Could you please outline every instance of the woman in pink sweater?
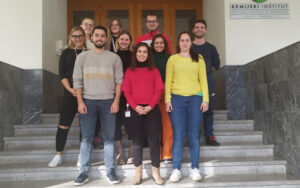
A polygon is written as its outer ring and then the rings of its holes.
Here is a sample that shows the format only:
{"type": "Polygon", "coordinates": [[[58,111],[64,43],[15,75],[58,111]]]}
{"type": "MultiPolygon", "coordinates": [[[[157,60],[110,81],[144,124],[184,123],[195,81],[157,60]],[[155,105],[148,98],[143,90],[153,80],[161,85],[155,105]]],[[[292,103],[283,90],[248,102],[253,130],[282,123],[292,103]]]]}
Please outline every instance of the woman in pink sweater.
{"type": "Polygon", "coordinates": [[[152,168],[152,175],[156,184],[162,184],[163,180],[161,179],[159,170],[160,160],[160,156],[159,135],[161,127],[161,119],[160,110],[157,104],[158,104],[159,99],[164,90],[164,86],[159,71],[154,66],[150,50],[146,43],[139,43],[135,48],[131,65],[125,73],[122,89],[129,105],[126,115],[129,119],[129,132],[133,137],[134,157],[135,173],[134,184],[140,184],[142,179],[142,172],[143,140],[144,142],[143,133],[145,130],[150,148],[150,152],[152,168]]]}

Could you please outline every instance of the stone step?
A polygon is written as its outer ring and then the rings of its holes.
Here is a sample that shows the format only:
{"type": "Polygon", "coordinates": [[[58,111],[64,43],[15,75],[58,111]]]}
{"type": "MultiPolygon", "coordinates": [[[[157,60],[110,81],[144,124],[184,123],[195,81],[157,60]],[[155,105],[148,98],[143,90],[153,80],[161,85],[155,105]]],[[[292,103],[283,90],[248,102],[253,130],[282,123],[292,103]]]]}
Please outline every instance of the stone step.
{"type": "MultiPolygon", "coordinates": [[[[50,114],[42,114],[42,122],[47,124],[50,123],[57,124],[59,121],[59,114],[57,113],[52,113],[50,114]]],[[[226,110],[217,110],[215,111],[214,112],[214,119],[217,120],[225,120],[227,119],[227,115],[228,111],[226,110]]],[[[78,124],[79,116],[78,113],[74,119],[73,124],[78,124]]]]}
{"type": "MultiPolygon", "coordinates": [[[[81,187],[86,188],[100,188],[113,187],[120,188],[118,187],[131,188],[141,187],[150,188],[157,188],[166,187],[170,188],[187,187],[215,188],[269,188],[273,187],[282,188],[300,188],[300,180],[292,176],[282,175],[246,175],[218,175],[203,177],[203,180],[199,182],[192,181],[190,177],[183,177],[179,183],[173,183],[164,178],[164,185],[156,185],[151,178],[144,178],[141,185],[132,185],[133,179],[129,178],[122,179],[121,184],[109,184],[105,178],[95,179],[90,180],[89,182],[81,187]]],[[[73,179],[67,179],[69,180],[41,181],[28,181],[6,182],[0,182],[0,187],[19,188],[19,187],[26,188],[41,188],[39,187],[58,188],[73,187],[73,179]]]]}
{"type": "MultiPolygon", "coordinates": [[[[38,149],[51,149],[55,147],[55,136],[33,136],[29,137],[5,137],[4,140],[4,145],[5,151],[18,150],[23,150],[27,148],[38,149]]],[[[238,132],[234,131],[236,132],[215,132],[215,135],[218,141],[223,144],[229,143],[234,145],[238,145],[241,143],[245,143],[262,144],[263,138],[263,133],[260,131],[250,131],[238,132]]],[[[79,141],[78,136],[68,136],[67,144],[65,145],[73,147],[76,146],[80,147],[79,146],[79,141]]],[[[204,143],[206,139],[202,136],[200,140],[200,143],[204,143]]]]}
{"type": "MultiPolygon", "coordinates": [[[[34,136],[43,135],[47,136],[52,135],[56,135],[57,128],[58,124],[37,124],[33,125],[15,125],[14,128],[14,135],[17,136],[34,136]]],[[[214,121],[214,130],[217,131],[252,131],[254,126],[254,124],[253,120],[218,120],[214,121]]],[[[79,134],[79,128],[78,124],[73,124],[69,132],[69,135],[78,136],[79,134]]]]}
{"type": "MultiPolygon", "coordinates": [[[[204,176],[227,175],[244,175],[248,174],[252,175],[269,174],[279,174],[284,175],[286,172],[286,161],[278,160],[271,160],[268,158],[255,158],[252,160],[248,157],[246,162],[245,158],[215,159],[213,159],[199,163],[199,168],[204,176]]],[[[14,169],[14,167],[7,168],[7,167],[0,169],[0,181],[21,181],[28,180],[26,181],[49,180],[56,180],[73,179],[79,175],[79,171],[78,167],[67,165],[55,168],[48,168],[42,165],[35,165],[31,167],[27,165],[17,165],[14,169]]],[[[125,178],[134,176],[135,171],[133,163],[129,165],[116,166],[116,173],[120,178],[125,178]]],[[[105,167],[102,162],[91,165],[90,172],[90,178],[102,178],[105,174],[105,167]]],[[[161,176],[165,178],[170,176],[172,169],[172,164],[166,164],[162,162],[160,165],[161,176]]],[[[143,174],[143,178],[151,177],[151,161],[144,161],[143,174]]],[[[190,163],[184,162],[183,161],[181,170],[182,176],[185,177],[189,175],[190,163]]]]}
{"type": "MultiPolygon", "coordinates": [[[[201,146],[200,151],[200,159],[213,158],[246,157],[273,157],[273,145],[244,145],[242,146],[222,146],[218,147],[206,146],[201,146]]],[[[48,150],[32,151],[20,151],[4,152],[0,152],[0,165],[8,165],[25,164],[23,163],[30,164],[42,163],[46,164],[50,161],[55,154],[55,150],[48,150]]],[[[64,151],[63,157],[63,161],[75,164],[79,153],[79,149],[69,149],[64,151]]],[[[104,154],[102,149],[94,149],[91,157],[93,161],[99,161],[104,160],[104,154]]],[[[144,148],[143,156],[145,160],[150,159],[149,148],[144,148]]],[[[183,157],[189,158],[189,151],[187,147],[184,147],[183,157]]],[[[127,157],[128,155],[128,149],[124,147],[124,156],[127,157]]]]}
{"type": "MultiPolygon", "coordinates": [[[[294,177],[290,177],[285,175],[251,175],[219,175],[203,177],[203,180],[199,182],[194,182],[190,177],[186,177],[182,178],[180,182],[176,183],[171,183],[173,182],[168,181],[168,178],[164,178],[164,187],[172,188],[185,187],[191,187],[214,188],[249,188],[272,188],[270,187],[299,188],[300,186],[300,180],[298,180],[294,177]]],[[[138,186],[132,185],[133,178],[124,178],[120,184],[114,185],[109,184],[105,178],[100,179],[96,179],[92,180],[88,183],[82,187],[86,188],[97,187],[120,187],[133,188],[138,186]]],[[[143,179],[142,183],[139,187],[159,188],[163,186],[159,185],[156,185],[153,180],[148,178],[149,179],[143,179]]],[[[67,187],[72,186],[73,180],[62,184],[55,184],[48,188],[56,188],[67,187]]]]}

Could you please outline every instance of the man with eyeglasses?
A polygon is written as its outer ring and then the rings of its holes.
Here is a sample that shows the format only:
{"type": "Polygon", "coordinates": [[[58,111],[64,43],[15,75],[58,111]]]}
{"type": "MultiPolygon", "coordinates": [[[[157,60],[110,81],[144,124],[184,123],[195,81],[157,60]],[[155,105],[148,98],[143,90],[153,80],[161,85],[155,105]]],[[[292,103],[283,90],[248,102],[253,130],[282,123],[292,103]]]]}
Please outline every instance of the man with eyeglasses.
{"type": "MultiPolygon", "coordinates": [[[[145,42],[146,43],[151,47],[152,39],[155,35],[159,34],[158,28],[159,24],[159,22],[157,18],[157,15],[152,13],[148,13],[150,14],[147,14],[145,24],[148,30],[148,32],[137,37],[135,44],[137,44],[141,42],[145,42]]],[[[166,39],[168,44],[169,54],[172,54],[171,45],[170,39],[169,38],[166,34],[162,34],[165,38],[166,39]]]]}
{"type": "Polygon", "coordinates": [[[81,24],[80,26],[84,29],[86,36],[86,43],[87,49],[91,49],[95,46],[94,45],[91,41],[91,33],[94,27],[94,22],[91,18],[87,18],[87,17],[83,19],[81,24]]]}

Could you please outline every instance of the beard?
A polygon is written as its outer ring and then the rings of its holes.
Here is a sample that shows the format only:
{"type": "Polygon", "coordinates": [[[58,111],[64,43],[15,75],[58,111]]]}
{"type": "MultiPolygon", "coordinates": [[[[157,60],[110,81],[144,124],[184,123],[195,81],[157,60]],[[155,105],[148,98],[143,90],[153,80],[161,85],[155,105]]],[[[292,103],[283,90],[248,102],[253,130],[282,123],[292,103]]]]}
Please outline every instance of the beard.
{"type": "Polygon", "coordinates": [[[200,35],[198,34],[194,34],[195,38],[203,38],[204,36],[204,34],[200,35]]]}
{"type": "Polygon", "coordinates": [[[94,42],[94,46],[99,49],[102,49],[105,45],[105,43],[101,44],[96,44],[98,43],[94,42]]]}

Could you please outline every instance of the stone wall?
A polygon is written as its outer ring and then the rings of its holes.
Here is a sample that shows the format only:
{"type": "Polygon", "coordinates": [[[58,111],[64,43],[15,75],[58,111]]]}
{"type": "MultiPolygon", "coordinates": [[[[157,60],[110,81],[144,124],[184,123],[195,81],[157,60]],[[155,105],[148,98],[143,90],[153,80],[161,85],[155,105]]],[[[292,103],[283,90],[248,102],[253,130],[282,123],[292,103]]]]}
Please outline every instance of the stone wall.
{"type": "Polygon", "coordinates": [[[23,124],[30,124],[41,123],[42,121],[41,115],[43,110],[43,71],[38,69],[33,69],[35,70],[24,70],[23,79],[23,124]]]}
{"type": "Polygon", "coordinates": [[[61,83],[61,81],[58,75],[52,73],[44,70],[43,73],[43,113],[56,113],[60,112],[61,104],[62,104],[63,92],[63,87],[61,83]]]}
{"type": "MultiPolygon", "coordinates": [[[[218,95],[222,97],[216,97],[216,103],[222,104],[222,100],[226,101],[226,108],[229,112],[229,119],[255,119],[255,129],[260,130],[264,132],[264,143],[275,144],[275,155],[288,161],[288,172],[300,177],[300,41],[290,46],[261,58],[243,66],[226,66],[214,74],[217,88],[223,88],[221,92],[226,93],[226,97],[218,95]],[[224,78],[224,80],[216,79],[218,78],[224,78]]],[[[217,91],[215,96],[218,96],[217,91]]]]}
{"type": "Polygon", "coordinates": [[[288,161],[288,171],[300,177],[300,103],[300,43],[295,44],[259,59],[251,63],[244,66],[245,72],[245,87],[247,90],[247,98],[251,99],[250,102],[253,105],[248,105],[247,108],[248,116],[253,118],[255,121],[255,129],[264,131],[264,142],[275,144],[275,155],[288,161]]]}
{"type": "Polygon", "coordinates": [[[1,111],[0,116],[0,150],[3,149],[3,137],[9,136],[13,136],[13,125],[17,124],[21,124],[23,121],[23,70],[7,64],[0,61],[0,107],[1,111]]]}
{"type": "Polygon", "coordinates": [[[60,82],[59,76],[47,71],[35,69],[36,70],[23,70],[2,62],[0,62],[0,133],[0,150],[4,149],[3,137],[13,136],[13,125],[20,124],[34,124],[42,122],[42,113],[58,113],[61,105],[63,92],[63,88],[60,82]]]}

